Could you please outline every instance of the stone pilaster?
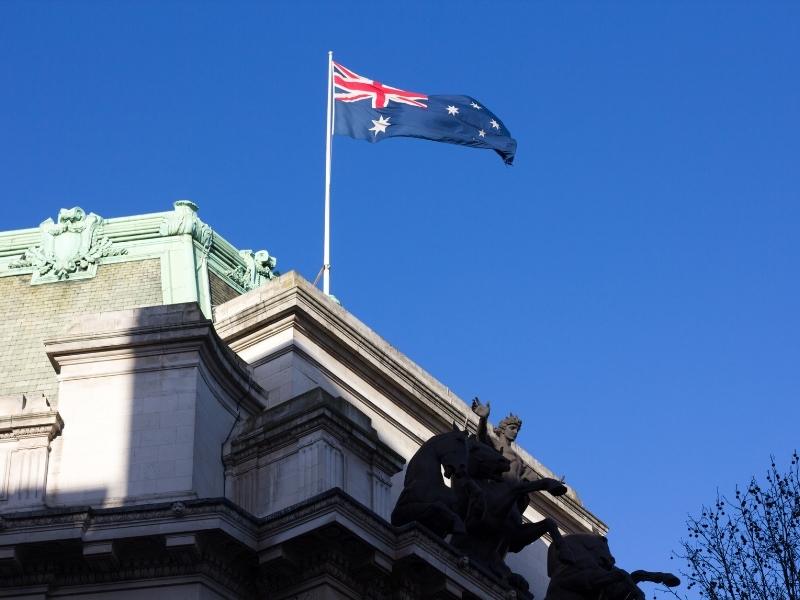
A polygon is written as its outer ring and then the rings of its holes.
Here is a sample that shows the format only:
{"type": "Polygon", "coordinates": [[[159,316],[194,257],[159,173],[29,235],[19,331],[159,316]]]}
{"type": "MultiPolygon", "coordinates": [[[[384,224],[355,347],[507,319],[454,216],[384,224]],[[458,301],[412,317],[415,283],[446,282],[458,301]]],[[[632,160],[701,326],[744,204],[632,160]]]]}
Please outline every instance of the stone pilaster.
{"type": "Polygon", "coordinates": [[[340,488],[382,517],[388,519],[391,508],[390,499],[391,478],[402,470],[404,459],[380,440],[368,417],[341,398],[333,397],[319,387],[253,417],[243,423],[238,434],[232,440],[225,459],[233,493],[232,499],[255,515],[262,516],[275,512],[334,488],[340,488]]]}
{"type": "Polygon", "coordinates": [[[0,512],[44,506],[48,472],[50,448],[51,441],[60,434],[64,424],[58,412],[50,407],[46,397],[42,396],[28,398],[24,395],[0,396],[0,512]]]}

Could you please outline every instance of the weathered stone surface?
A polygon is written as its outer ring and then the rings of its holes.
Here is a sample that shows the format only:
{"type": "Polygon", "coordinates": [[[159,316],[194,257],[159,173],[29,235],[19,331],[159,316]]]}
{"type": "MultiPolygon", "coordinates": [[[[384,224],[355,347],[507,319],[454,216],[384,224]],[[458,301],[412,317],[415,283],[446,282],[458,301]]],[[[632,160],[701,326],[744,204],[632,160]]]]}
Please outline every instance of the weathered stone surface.
{"type": "Polygon", "coordinates": [[[94,279],[62,282],[57,285],[30,286],[30,275],[0,277],[0,312],[3,316],[3,325],[0,329],[0,395],[11,394],[45,395],[57,402],[57,384],[54,372],[44,352],[42,343],[45,338],[52,337],[69,323],[81,319],[80,315],[95,312],[161,304],[162,300],[159,261],[150,259],[117,264],[101,265],[94,279]]]}
{"type": "Polygon", "coordinates": [[[317,388],[252,417],[242,423],[237,435],[232,439],[225,461],[232,479],[233,499],[256,516],[263,516],[278,511],[332,488],[340,488],[384,518],[389,518],[391,478],[402,470],[404,459],[379,439],[367,416],[341,398],[336,398],[317,388]]]}
{"type": "Polygon", "coordinates": [[[266,407],[266,396],[251,379],[245,364],[221,342],[196,303],[148,307],[88,315],[70,325],[57,338],[46,341],[45,348],[59,376],[60,412],[71,434],[53,445],[52,468],[46,481],[49,505],[90,504],[96,506],[137,503],[157,498],[184,498],[225,496],[225,477],[221,457],[223,446],[239,417],[244,419],[266,407]]]}

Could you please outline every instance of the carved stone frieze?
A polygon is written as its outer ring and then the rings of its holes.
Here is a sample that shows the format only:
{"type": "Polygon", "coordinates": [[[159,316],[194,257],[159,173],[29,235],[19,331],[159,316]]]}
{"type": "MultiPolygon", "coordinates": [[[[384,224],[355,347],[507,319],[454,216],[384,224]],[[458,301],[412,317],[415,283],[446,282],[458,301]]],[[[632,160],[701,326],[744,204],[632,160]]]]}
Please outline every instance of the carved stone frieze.
{"type": "Polygon", "coordinates": [[[127,556],[120,560],[110,560],[104,557],[99,560],[84,559],[82,563],[65,560],[61,562],[51,560],[32,562],[35,569],[4,574],[2,586],[22,587],[46,584],[55,587],[62,587],[98,584],[107,586],[115,582],[152,580],[180,577],[185,578],[200,577],[209,578],[228,591],[230,598],[253,598],[254,594],[248,578],[248,565],[236,565],[230,558],[213,551],[205,551],[193,561],[181,561],[162,553],[132,554],[129,549],[127,556]]]}
{"type": "Polygon", "coordinates": [[[104,257],[126,254],[128,249],[117,246],[107,237],[100,236],[104,219],[93,213],[88,214],[80,207],[59,210],[57,223],[51,217],[40,224],[40,243],[27,249],[20,258],[8,264],[9,269],[34,269],[32,283],[43,283],[74,278],[93,277],[96,273],[97,265],[100,259],[104,257]]]}
{"type": "Polygon", "coordinates": [[[46,436],[48,441],[50,441],[59,434],[64,423],[56,413],[53,417],[53,421],[51,424],[38,426],[25,427],[23,426],[15,429],[13,433],[16,438],[18,439],[34,437],[42,437],[46,436]]]}
{"type": "Polygon", "coordinates": [[[46,396],[22,395],[0,396],[0,439],[21,440],[19,439],[41,437],[47,444],[60,434],[64,425],[63,421],[59,413],[52,408],[46,396]]]}

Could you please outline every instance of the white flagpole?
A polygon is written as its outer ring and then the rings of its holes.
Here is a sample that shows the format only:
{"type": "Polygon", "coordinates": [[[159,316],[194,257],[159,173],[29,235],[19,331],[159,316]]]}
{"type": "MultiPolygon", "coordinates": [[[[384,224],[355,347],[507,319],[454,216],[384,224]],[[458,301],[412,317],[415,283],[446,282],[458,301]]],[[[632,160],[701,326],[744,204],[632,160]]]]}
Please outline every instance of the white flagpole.
{"type": "Polygon", "coordinates": [[[332,51],[328,51],[328,84],[327,107],[326,142],[325,198],[324,217],[324,246],[323,269],[323,290],[326,295],[330,295],[330,194],[333,118],[334,103],[333,94],[333,66],[332,51]]]}

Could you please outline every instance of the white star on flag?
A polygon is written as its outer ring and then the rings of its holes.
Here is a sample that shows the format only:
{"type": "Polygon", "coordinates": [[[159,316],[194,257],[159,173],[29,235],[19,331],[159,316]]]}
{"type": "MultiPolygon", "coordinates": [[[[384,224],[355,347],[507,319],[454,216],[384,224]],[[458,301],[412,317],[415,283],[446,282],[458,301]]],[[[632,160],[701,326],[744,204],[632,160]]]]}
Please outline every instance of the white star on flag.
{"type": "Polygon", "coordinates": [[[483,138],[484,136],[485,138],[486,134],[484,130],[479,130],[478,135],[483,138]]]}
{"type": "Polygon", "coordinates": [[[477,110],[481,110],[482,107],[478,105],[478,104],[473,101],[471,104],[471,106],[477,110]]]}
{"type": "Polygon", "coordinates": [[[375,137],[379,133],[385,133],[387,127],[391,125],[389,122],[390,117],[385,117],[379,114],[379,120],[371,120],[374,126],[368,130],[373,131],[375,137]]]}
{"type": "Polygon", "coordinates": [[[491,126],[496,129],[499,129],[500,127],[498,123],[495,119],[491,119],[490,122],[491,126]]]}
{"type": "Polygon", "coordinates": [[[459,109],[455,106],[451,105],[446,108],[447,112],[451,115],[456,115],[459,111],[459,109]]]}

